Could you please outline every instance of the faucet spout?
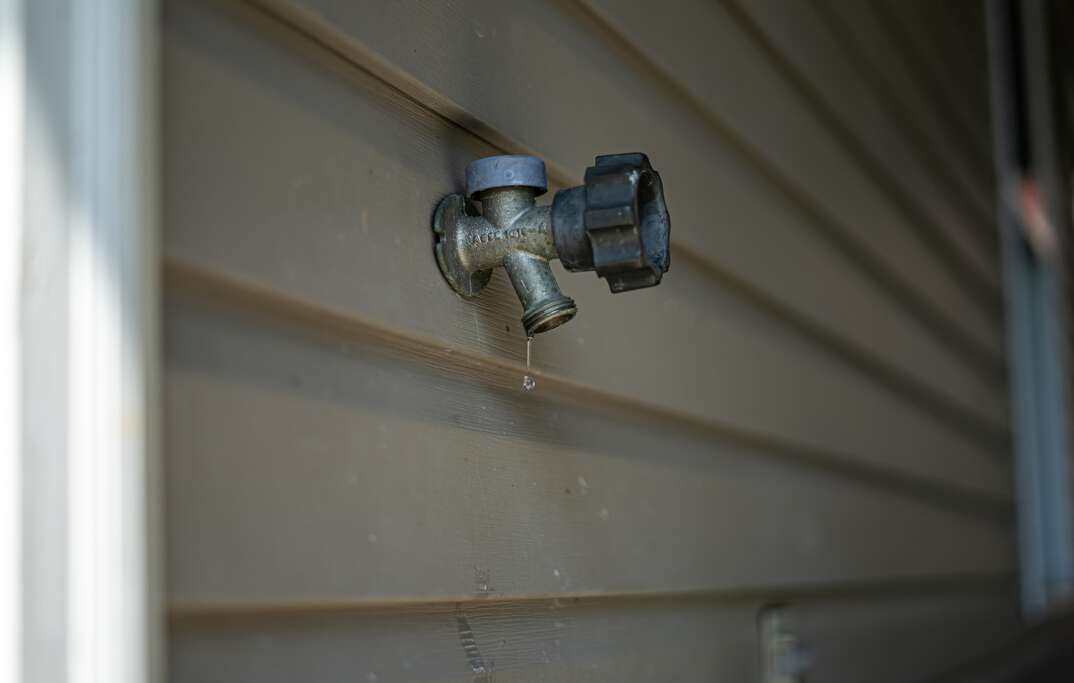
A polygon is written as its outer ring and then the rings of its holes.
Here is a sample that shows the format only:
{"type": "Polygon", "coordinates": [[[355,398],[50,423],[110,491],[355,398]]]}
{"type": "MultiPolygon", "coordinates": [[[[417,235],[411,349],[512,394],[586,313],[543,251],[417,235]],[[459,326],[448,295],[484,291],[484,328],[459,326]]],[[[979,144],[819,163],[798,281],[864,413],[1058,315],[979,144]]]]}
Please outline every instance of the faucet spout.
{"type": "Polygon", "coordinates": [[[577,312],[576,304],[571,298],[563,295],[546,259],[534,254],[520,250],[512,250],[505,256],[504,265],[523,307],[522,321],[528,337],[553,329],[569,321],[577,312]]]}

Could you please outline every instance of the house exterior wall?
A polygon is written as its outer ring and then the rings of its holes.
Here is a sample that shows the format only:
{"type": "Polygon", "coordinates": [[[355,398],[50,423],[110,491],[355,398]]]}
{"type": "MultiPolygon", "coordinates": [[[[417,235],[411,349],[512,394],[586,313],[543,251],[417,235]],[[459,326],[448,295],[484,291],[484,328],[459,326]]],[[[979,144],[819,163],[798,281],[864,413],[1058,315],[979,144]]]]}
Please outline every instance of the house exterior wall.
{"type": "Polygon", "coordinates": [[[1015,634],[1017,623],[1010,443],[984,55],[984,19],[974,3],[743,0],[636,3],[619,0],[436,3],[400,2],[175,0],[165,3],[162,41],[165,460],[170,674],[174,680],[759,680],[759,610],[782,602],[795,633],[809,649],[816,681],[915,681],[946,670],[1015,634]],[[615,297],[591,274],[556,274],[580,308],[575,321],[536,340],[537,389],[522,393],[520,306],[502,272],[475,302],[462,301],[443,283],[431,249],[430,216],[441,196],[460,189],[469,160],[499,153],[532,153],[546,159],[553,188],[576,184],[595,154],[644,150],[662,175],[672,218],[672,268],[660,287],[615,297]]]}

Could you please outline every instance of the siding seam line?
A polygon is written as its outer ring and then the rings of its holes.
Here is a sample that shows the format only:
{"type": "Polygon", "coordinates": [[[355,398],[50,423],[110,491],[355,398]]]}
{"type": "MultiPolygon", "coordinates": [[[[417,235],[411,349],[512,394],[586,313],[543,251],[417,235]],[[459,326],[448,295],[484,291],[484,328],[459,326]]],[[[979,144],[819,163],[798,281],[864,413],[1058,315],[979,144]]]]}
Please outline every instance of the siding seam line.
{"type": "MultiPolygon", "coordinates": [[[[913,137],[913,145],[918,152],[932,159],[930,166],[946,171],[942,175],[949,190],[976,205],[979,213],[990,218],[989,223],[995,225],[994,208],[983,203],[965,187],[942,157],[934,153],[927,134],[916,124],[916,117],[908,113],[899,99],[890,95],[894,90],[881,69],[866,58],[851,28],[823,2],[812,1],[812,5],[832,32],[837,43],[849,57],[848,61],[872,89],[877,99],[887,109],[898,113],[897,118],[901,120],[903,129],[913,137]]],[[[991,166],[981,169],[976,161],[971,158],[974,154],[966,155],[963,148],[961,156],[968,170],[975,176],[977,187],[988,188],[989,184],[985,175],[991,166]]],[[[989,241],[998,255],[998,237],[994,235],[989,241]]]]}
{"type": "Polygon", "coordinates": [[[841,580],[809,584],[767,585],[720,589],[705,588],[659,591],[589,591],[507,595],[463,594],[356,599],[338,598],[317,598],[298,600],[258,600],[236,601],[172,600],[166,607],[170,621],[242,617],[279,617],[333,613],[441,610],[450,616],[459,605],[477,608],[513,607],[556,601],[564,602],[561,608],[568,609],[578,604],[682,601],[720,604],[777,600],[799,604],[863,598],[884,599],[933,596],[957,597],[984,596],[1014,592],[1016,575],[1014,571],[996,571],[841,580]]]}

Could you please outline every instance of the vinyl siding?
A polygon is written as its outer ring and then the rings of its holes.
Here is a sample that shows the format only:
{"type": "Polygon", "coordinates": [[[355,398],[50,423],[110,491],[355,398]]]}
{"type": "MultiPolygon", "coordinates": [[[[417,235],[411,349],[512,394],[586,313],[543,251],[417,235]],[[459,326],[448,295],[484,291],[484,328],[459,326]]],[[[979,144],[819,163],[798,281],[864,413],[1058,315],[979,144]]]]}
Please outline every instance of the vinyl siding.
{"type": "Polygon", "coordinates": [[[825,680],[859,680],[870,661],[869,680],[905,680],[938,672],[1015,633],[1013,516],[1000,290],[992,210],[984,72],[975,67],[984,25],[970,2],[945,11],[914,3],[673,2],[657,9],[609,0],[509,3],[176,0],[165,4],[163,72],[167,548],[174,680],[749,680],[757,678],[757,611],[769,601],[787,601],[825,680]],[[523,394],[518,302],[501,272],[476,302],[463,302],[444,285],[432,255],[429,220],[438,198],[461,187],[466,162],[489,154],[527,152],[546,158],[554,187],[575,184],[596,153],[645,150],[663,176],[673,220],[673,268],[659,288],[613,297],[593,274],[557,274],[581,310],[574,322],[536,340],[537,390],[523,394]],[[879,655],[874,637],[890,652],[922,651],[913,661],[879,655]]]}

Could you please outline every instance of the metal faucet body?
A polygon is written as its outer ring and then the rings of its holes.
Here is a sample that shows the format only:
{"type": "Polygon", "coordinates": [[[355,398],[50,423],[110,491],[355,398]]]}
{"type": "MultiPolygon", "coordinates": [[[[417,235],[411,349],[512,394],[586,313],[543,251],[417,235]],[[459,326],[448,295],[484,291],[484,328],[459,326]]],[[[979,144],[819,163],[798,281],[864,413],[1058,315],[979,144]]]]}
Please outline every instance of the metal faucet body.
{"type": "Polygon", "coordinates": [[[531,156],[513,155],[477,159],[467,167],[467,194],[450,194],[439,203],[433,221],[436,257],[444,277],[456,292],[469,299],[486,286],[495,268],[503,265],[523,306],[522,322],[528,336],[551,330],[570,320],[578,312],[575,302],[561,292],[548,262],[560,257],[569,270],[597,270],[615,292],[658,284],[668,265],[667,237],[670,225],[658,176],[642,154],[599,157],[597,166],[587,170],[587,185],[558,191],[553,206],[536,206],[536,198],[548,190],[543,161],[531,156]],[[601,166],[601,159],[619,160],[619,164],[601,166]],[[480,203],[480,213],[471,199],[480,203]]]}
{"type": "Polygon", "coordinates": [[[482,213],[476,216],[472,205],[462,195],[450,195],[438,210],[435,224],[450,227],[437,245],[437,254],[442,270],[455,289],[465,296],[473,296],[483,288],[495,267],[504,266],[523,306],[522,322],[529,336],[552,329],[570,320],[578,310],[574,301],[562,294],[549,265],[549,260],[557,257],[552,236],[550,207],[536,207],[537,188],[522,186],[508,186],[481,190],[473,194],[481,203],[482,213]]]}

